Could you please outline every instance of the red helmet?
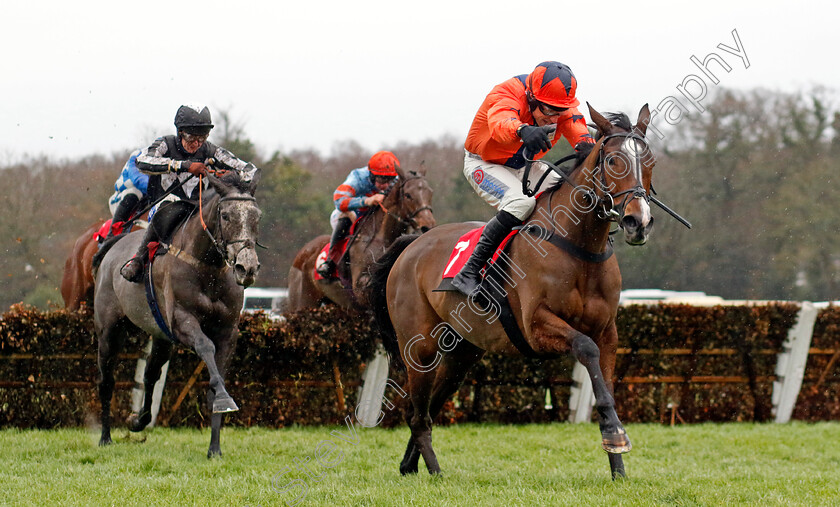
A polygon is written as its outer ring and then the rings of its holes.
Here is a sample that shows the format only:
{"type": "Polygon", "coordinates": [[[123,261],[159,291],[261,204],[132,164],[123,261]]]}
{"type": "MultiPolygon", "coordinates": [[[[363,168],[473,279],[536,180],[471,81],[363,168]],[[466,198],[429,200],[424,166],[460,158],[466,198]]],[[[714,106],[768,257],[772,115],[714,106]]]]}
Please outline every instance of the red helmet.
{"type": "Polygon", "coordinates": [[[580,103],[575,97],[577,81],[572,71],[567,65],[553,61],[541,62],[528,77],[526,83],[527,88],[536,100],[556,108],[563,108],[576,107],[580,103]]]}
{"type": "Polygon", "coordinates": [[[385,176],[396,177],[397,173],[396,168],[400,166],[400,162],[394,154],[388,151],[381,151],[374,154],[369,161],[368,165],[371,175],[376,176],[385,176]]]}

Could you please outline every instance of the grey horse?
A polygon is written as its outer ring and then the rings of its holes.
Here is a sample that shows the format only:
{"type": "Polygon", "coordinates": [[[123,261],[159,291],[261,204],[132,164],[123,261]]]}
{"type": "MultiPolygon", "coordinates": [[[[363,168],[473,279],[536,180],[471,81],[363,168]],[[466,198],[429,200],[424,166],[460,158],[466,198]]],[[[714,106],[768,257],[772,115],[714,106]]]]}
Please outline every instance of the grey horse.
{"type": "MultiPolygon", "coordinates": [[[[207,177],[216,195],[208,199],[174,234],[169,252],[153,263],[154,288],[162,317],[175,342],[192,349],[206,364],[210,379],[208,402],[212,408],[210,445],[207,457],[221,456],[220,431],[223,413],[237,411],[238,407],[225,388],[224,377],[237,341],[240,310],[243,303],[244,288],[253,284],[260,266],[255,248],[258,237],[258,224],[261,212],[253,195],[259,178],[259,170],[250,181],[243,181],[238,173],[230,172],[221,179],[211,175],[207,177]]],[[[136,250],[143,237],[143,232],[135,232],[118,241],[104,257],[96,274],[94,304],[94,326],[98,337],[99,393],[101,404],[101,446],[112,443],[110,432],[111,422],[110,406],[114,388],[114,368],[126,338],[153,336],[153,346],[144,374],[145,400],[140,413],[132,416],[128,424],[131,431],[140,431],[150,423],[153,388],[160,375],[162,365],[169,359],[173,343],[157,323],[147,301],[143,283],[132,283],[120,277],[120,268],[136,250]]],[[[168,206],[188,204],[175,202],[168,206]]]]}

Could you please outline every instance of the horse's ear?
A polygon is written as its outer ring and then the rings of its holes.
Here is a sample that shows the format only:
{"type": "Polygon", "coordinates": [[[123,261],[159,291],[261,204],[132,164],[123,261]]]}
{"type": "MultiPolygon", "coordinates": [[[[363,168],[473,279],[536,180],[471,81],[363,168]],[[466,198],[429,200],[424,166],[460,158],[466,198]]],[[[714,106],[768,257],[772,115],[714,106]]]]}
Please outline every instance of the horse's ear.
{"type": "Polygon", "coordinates": [[[613,127],[611,123],[596,110],[587,102],[591,118],[597,127],[599,131],[602,135],[607,135],[611,131],[613,127]]]}
{"type": "Polygon", "coordinates": [[[638,133],[643,137],[645,136],[647,127],[650,121],[650,112],[647,102],[641,109],[638,116],[637,122],[633,130],[638,133]]]}
{"type": "Polygon", "coordinates": [[[230,191],[230,187],[226,184],[219,178],[212,174],[208,172],[206,176],[210,185],[215,189],[218,194],[222,197],[226,196],[230,191]]]}
{"type": "Polygon", "coordinates": [[[261,169],[257,168],[253,174],[247,190],[247,193],[254,197],[254,195],[257,187],[260,181],[262,173],[261,169]]]}
{"type": "Polygon", "coordinates": [[[422,160],[416,172],[424,177],[426,176],[427,167],[425,165],[425,160],[422,160]]]}
{"type": "Polygon", "coordinates": [[[396,166],[395,164],[395,169],[398,175],[401,180],[405,180],[406,178],[405,172],[398,163],[396,166]]]}

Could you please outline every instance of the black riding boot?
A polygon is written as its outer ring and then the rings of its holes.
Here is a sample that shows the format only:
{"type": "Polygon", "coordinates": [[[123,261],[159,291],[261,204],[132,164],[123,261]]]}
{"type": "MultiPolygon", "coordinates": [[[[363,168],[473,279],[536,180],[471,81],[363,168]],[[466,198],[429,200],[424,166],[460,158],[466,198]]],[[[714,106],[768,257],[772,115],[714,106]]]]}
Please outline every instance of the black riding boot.
{"type": "Polygon", "coordinates": [[[452,285],[462,293],[468,296],[478,288],[481,282],[480,271],[505,237],[510,233],[513,227],[521,225],[522,221],[506,211],[500,211],[486,225],[471,256],[459,273],[452,279],[452,285]]]}
{"type": "Polygon", "coordinates": [[[346,216],[338,219],[337,225],[332,235],[326,261],[320,265],[317,271],[323,278],[330,278],[336,267],[336,263],[334,260],[335,248],[347,235],[352,225],[352,220],[346,216]]]}
{"type": "Polygon", "coordinates": [[[152,242],[168,242],[180,224],[187,218],[194,209],[194,205],[185,201],[177,201],[162,207],[156,212],[145,233],[142,241],[135,255],[122,266],[120,273],[125,279],[134,283],[142,282],[143,269],[148,257],[148,244],[152,242]]]}
{"type": "Polygon", "coordinates": [[[135,194],[130,194],[125,196],[118,206],[113,216],[110,227],[105,239],[107,239],[115,235],[114,230],[115,226],[126,222],[130,218],[133,211],[139,202],[140,200],[135,194]]]}

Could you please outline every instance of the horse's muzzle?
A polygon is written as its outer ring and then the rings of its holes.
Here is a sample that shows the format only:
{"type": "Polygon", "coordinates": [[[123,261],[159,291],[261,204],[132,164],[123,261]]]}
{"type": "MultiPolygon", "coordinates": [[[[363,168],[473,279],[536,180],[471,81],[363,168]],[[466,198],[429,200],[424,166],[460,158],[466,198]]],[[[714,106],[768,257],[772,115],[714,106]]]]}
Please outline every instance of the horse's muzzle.
{"type": "Polygon", "coordinates": [[[621,226],[624,232],[625,240],[628,244],[637,246],[645,244],[649,235],[653,228],[654,218],[650,217],[646,224],[642,225],[641,221],[636,217],[632,215],[625,215],[621,221],[621,226]]]}
{"type": "Polygon", "coordinates": [[[646,243],[648,236],[652,230],[654,220],[650,213],[650,208],[645,198],[637,197],[630,201],[624,210],[625,212],[620,221],[620,225],[624,232],[625,241],[631,245],[642,245],[646,243]]]}
{"type": "Polygon", "coordinates": [[[240,251],[236,257],[234,265],[234,272],[237,284],[246,287],[251,287],[255,282],[260,268],[260,264],[255,249],[251,248],[247,248],[240,251]]]}

